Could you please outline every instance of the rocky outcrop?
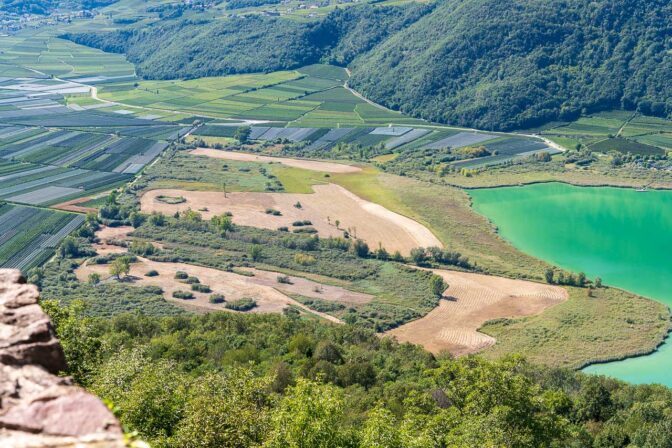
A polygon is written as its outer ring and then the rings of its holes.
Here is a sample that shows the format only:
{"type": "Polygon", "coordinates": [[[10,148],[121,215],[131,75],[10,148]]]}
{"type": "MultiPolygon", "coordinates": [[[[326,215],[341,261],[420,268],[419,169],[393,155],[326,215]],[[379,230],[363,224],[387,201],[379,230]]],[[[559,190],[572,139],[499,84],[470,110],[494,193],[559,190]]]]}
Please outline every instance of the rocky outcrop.
{"type": "Polygon", "coordinates": [[[81,447],[120,448],[125,446],[120,425],[113,415],[100,400],[83,389],[72,384],[71,379],[57,375],[67,367],[63,350],[55,335],[52,323],[37,303],[38,293],[36,286],[25,284],[17,270],[0,270],[0,447],[81,447]]]}

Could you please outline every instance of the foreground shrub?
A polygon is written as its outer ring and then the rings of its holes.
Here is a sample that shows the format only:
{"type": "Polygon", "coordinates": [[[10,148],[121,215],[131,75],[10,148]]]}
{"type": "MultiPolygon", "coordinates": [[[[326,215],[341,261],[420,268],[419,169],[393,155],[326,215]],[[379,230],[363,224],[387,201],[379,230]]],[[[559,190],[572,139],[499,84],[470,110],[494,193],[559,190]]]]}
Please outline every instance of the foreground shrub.
{"type": "Polygon", "coordinates": [[[146,277],[154,277],[159,275],[158,271],[155,270],[151,270],[146,273],[145,274],[146,277]]]}

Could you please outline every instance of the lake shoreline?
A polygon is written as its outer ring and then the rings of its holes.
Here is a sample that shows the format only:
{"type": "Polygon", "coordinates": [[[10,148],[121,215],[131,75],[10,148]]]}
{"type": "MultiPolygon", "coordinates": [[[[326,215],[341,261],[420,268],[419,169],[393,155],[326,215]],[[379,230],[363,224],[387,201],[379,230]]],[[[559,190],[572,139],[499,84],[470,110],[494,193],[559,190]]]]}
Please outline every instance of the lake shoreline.
{"type": "MultiPolygon", "coordinates": [[[[473,210],[487,219],[498,236],[524,253],[569,272],[586,271],[590,277],[605,276],[604,282],[614,289],[660,304],[660,324],[647,336],[652,336],[651,341],[632,340],[632,344],[623,346],[625,354],[614,350],[601,355],[594,353],[574,368],[582,371],[588,367],[650,356],[669,346],[672,326],[670,305],[672,298],[666,296],[667,282],[664,271],[657,269],[656,262],[642,262],[642,257],[657,257],[672,242],[658,239],[653,235],[665,235],[658,231],[670,221],[670,198],[664,195],[669,189],[650,188],[657,193],[654,197],[644,195],[646,202],[626,191],[632,187],[608,185],[590,186],[558,181],[549,181],[499,187],[465,188],[473,210]],[[647,215],[634,212],[651,205],[651,201],[656,202],[647,215]],[[613,192],[598,193],[602,187],[613,192]],[[640,225],[637,221],[645,221],[647,225],[640,225]],[[651,216],[650,221],[640,216],[651,216]],[[661,313],[664,306],[666,318],[661,313]]],[[[652,381],[667,384],[663,372],[665,363],[641,373],[653,371],[652,381]]],[[[607,375],[626,381],[637,382],[637,378],[627,379],[627,365],[622,375],[598,372],[585,373],[607,375]]],[[[649,314],[650,321],[655,322],[654,314],[649,314]]],[[[634,376],[641,371],[634,367],[634,376]]],[[[670,357],[666,351],[663,361],[670,357]]]]}

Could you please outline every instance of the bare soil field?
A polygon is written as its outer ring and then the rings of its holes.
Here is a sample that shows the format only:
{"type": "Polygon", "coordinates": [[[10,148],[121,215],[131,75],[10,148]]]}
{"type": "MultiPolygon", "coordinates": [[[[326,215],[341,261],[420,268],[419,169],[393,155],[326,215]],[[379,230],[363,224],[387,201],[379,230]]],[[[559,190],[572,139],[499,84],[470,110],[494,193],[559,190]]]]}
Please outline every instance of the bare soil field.
{"type": "Polygon", "coordinates": [[[148,191],[141,197],[141,210],[146,213],[157,212],[169,214],[190,209],[200,211],[205,219],[227,212],[233,213],[233,222],[240,225],[272,229],[286,226],[290,231],[300,228],[292,225],[297,221],[309,221],[320,237],[342,237],[346,230],[352,235],[367,242],[373,250],[380,244],[391,252],[398,250],[406,256],[415,247],[442,246],[441,242],[426,227],[411,219],[389,210],[382,206],[365,200],[336,184],[313,185],[314,194],[306,194],[234,192],[233,193],[191,191],[171,189],[161,189],[148,191]],[[177,204],[168,204],[157,199],[158,196],[184,197],[187,201],[177,204]],[[280,217],[266,212],[268,208],[281,212],[280,217]],[[298,202],[302,207],[295,207],[298,202]]]}
{"type": "Polygon", "coordinates": [[[96,237],[98,238],[99,242],[93,246],[98,255],[105,255],[119,253],[123,253],[127,251],[126,248],[117,245],[111,244],[112,241],[117,240],[126,240],[129,233],[135,229],[131,226],[109,227],[104,226],[96,232],[96,237]]]}
{"type": "Polygon", "coordinates": [[[87,207],[78,205],[78,204],[90,201],[93,198],[89,197],[85,197],[68,201],[58,204],[52,206],[51,208],[67,211],[82,213],[96,213],[99,211],[95,208],[91,207],[87,207]]]}
{"type": "Polygon", "coordinates": [[[228,151],[205,148],[198,148],[191,151],[190,154],[222,159],[248,162],[269,163],[279,163],[287,166],[309,170],[330,173],[353,173],[361,171],[361,168],[354,166],[339,163],[280,157],[273,157],[235,151],[228,151]]]}
{"type": "Polygon", "coordinates": [[[337,318],[311,309],[291,298],[286,294],[295,294],[318,299],[348,303],[365,303],[371,300],[372,296],[348,290],[340,287],[325,285],[305,279],[290,276],[290,284],[281,284],[277,282],[278,273],[251,269],[247,269],[251,276],[204,267],[181,263],[170,263],[156,262],[138,256],[138,262],[131,264],[131,270],[128,276],[119,280],[109,274],[109,265],[84,264],[74,272],[80,281],[86,281],[91,273],[98,273],[103,281],[120,281],[139,286],[150,285],[162,287],[165,299],[189,310],[198,311],[230,311],[221,304],[213,304],[208,301],[211,294],[223,294],[227,301],[249,298],[254,299],[258,305],[249,312],[264,313],[279,313],[290,304],[335,323],[341,323],[337,318]],[[174,278],[177,271],[183,271],[198,278],[202,284],[207,285],[212,289],[212,293],[192,292],[191,286],[174,278]],[[174,291],[189,291],[194,295],[194,299],[188,300],[177,299],[172,296],[174,291]],[[160,275],[151,277],[144,276],[149,270],[155,270],[160,275]]]}
{"type": "Polygon", "coordinates": [[[495,339],[477,331],[487,321],[499,318],[512,318],[538,314],[550,307],[568,299],[567,291],[561,287],[520,280],[514,280],[501,277],[443,270],[432,270],[437,274],[442,276],[449,286],[438,306],[424,317],[396,328],[386,333],[402,342],[408,342],[421,345],[433,353],[447,351],[456,356],[474,353],[495,344],[495,339]]]}

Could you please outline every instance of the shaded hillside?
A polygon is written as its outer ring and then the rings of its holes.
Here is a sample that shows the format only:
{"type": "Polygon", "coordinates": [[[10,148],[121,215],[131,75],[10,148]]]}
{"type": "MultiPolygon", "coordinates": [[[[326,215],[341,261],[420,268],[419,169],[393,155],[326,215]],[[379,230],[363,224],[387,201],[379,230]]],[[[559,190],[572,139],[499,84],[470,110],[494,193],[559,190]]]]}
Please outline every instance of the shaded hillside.
{"type": "Polygon", "coordinates": [[[579,114],[612,109],[637,109],[646,115],[672,116],[672,14],[672,3],[664,0],[518,0],[510,3],[499,0],[447,0],[433,4],[398,7],[364,6],[338,9],[319,21],[303,23],[277,18],[248,17],[214,22],[185,21],[105,34],[84,34],[65,36],[74,41],[110,51],[125,52],[144,77],[157,79],[182,78],[286,69],[322,61],[352,67],[351,85],[375,101],[414,116],[436,121],[488,129],[506,130],[536,126],[552,120],[576,118],[579,114]]]}
{"type": "Polygon", "coordinates": [[[138,73],[149,79],[192,78],[238,73],[265,72],[294,68],[318,62],[322,60],[346,65],[357,55],[370,49],[390,35],[409,25],[431,10],[430,6],[413,5],[404,7],[383,8],[367,6],[336,10],[323,20],[317,22],[303,23],[281,19],[256,16],[240,17],[224,21],[199,21],[187,20],[109,33],[94,33],[63,36],[78,43],[108,51],[127,54],[129,60],[137,65],[138,73]]]}
{"type": "Polygon", "coordinates": [[[672,21],[672,3],[664,0],[519,0],[507,3],[500,0],[470,1],[445,1],[431,14],[388,40],[355,62],[351,84],[364,94],[390,107],[428,119],[488,129],[507,129],[534,126],[551,120],[573,118],[583,112],[621,108],[639,108],[643,113],[661,116],[672,114],[672,21]]]}

